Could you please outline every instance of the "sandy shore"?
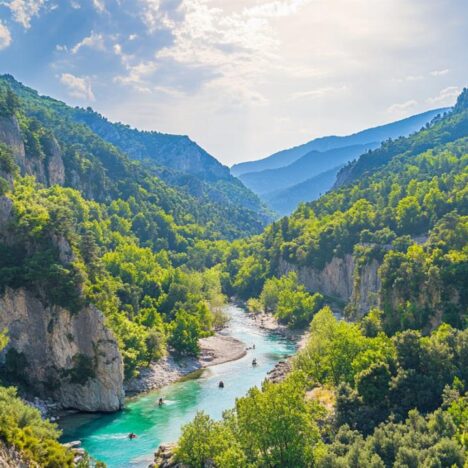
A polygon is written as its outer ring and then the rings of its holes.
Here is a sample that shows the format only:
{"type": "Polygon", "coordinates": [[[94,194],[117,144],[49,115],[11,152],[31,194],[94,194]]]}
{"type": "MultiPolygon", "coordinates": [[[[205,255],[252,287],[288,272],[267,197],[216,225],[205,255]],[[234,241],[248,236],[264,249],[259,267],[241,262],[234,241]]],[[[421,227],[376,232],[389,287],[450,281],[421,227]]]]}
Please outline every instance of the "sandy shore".
{"type": "Polygon", "coordinates": [[[217,334],[211,337],[205,338],[200,340],[201,353],[198,361],[201,363],[201,367],[208,367],[239,359],[246,355],[246,345],[241,341],[229,336],[225,336],[217,334]]]}
{"type": "Polygon", "coordinates": [[[246,355],[246,345],[233,337],[217,334],[211,337],[200,339],[200,346],[201,350],[199,358],[189,357],[176,359],[170,355],[152,364],[149,367],[140,369],[140,375],[126,383],[125,390],[127,395],[133,395],[157,389],[178,381],[183,377],[193,372],[212,366],[239,359],[246,355]]]}

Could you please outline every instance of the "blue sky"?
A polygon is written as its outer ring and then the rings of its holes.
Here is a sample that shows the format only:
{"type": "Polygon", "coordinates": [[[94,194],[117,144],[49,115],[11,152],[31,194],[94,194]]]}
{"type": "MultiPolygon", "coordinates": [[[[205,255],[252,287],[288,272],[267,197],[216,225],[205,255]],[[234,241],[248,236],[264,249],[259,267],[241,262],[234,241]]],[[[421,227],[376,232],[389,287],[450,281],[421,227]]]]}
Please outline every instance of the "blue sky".
{"type": "Polygon", "coordinates": [[[457,95],[468,82],[468,2],[464,0],[0,0],[0,72],[12,74],[27,85],[74,105],[91,106],[111,119],[146,129],[189,135],[225,164],[263,157],[277,150],[296,145],[318,136],[348,133],[408,116],[429,109],[453,104],[457,95]]]}

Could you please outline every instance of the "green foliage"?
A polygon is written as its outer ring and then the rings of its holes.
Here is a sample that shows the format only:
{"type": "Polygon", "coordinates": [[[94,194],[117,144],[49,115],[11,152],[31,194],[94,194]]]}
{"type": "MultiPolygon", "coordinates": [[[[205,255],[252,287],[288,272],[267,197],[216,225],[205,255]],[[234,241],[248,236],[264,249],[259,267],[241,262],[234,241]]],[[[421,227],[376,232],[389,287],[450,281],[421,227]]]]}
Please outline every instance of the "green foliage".
{"type": "Polygon", "coordinates": [[[58,440],[60,434],[55,425],[42,419],[39,411],[23,403],[16,395],[15,389],[0,387],[0,438],[4,440],[7,445],[13,445],[21,454],[24,459],[46,468],[56,468],[73,467],[73,454],[60,444],[58,440]]]}
{"type": "Polygon", "coordinates": [[[174,322],[172,324],[170,332],[169,343],[177,352],[183,355],[198,355],[200,350],[198,340],[201,335],[201,325],[200,320],[184,311],[182,310],[177,312],[174,322]]]}
{"type": "MultiPolygon", "coordinates": [[[[376,162],[374,169],[351,184],[333,190],[314,202],[302,205],[288,218],[284,218],[270,225],[260,237],[233,243],[225,258],[225,286],[228,294],[235,294],[244,299],[258,296],[265,282],[291,267],[321,270],[333,259],[353,254],[357,267],[355,274],[355,290],[359,291],[360,269],[374,259],[383,264],[379,272],[382,283],[380,298],[383,314],[381,321],[384,330],[391,333],[410,327],[426,331],[443,320],[459,328],[466,327],[467,294],[463,282],[467,272],[466,250],[468,203],[468,108],[460,105],[452,112],[412,136],[384,144],[382,149],[362,156],[356,167],[363,161],[371,165],[376,162]],[[386,154],[386,147],[392,148],[390,157],[382,165],[378,162],[380,154],[386,154]]],[[[267,308],[275,307],[269,302],[266,290],[267,308]]],[[[354,316],[352,305],[348,311],[354,316]]]]}
{"type": "Polygon", "coordinates": [[[3,350],[8,343],[9,339],[8,338],[8,332],[6,329],[2,331],[0,331],[0,352],[3,350]]]}
{"type": "Polygon", "coordinates": [[[279,384],[264,383],[261,390],[254,388],[244,397],[237,400],[235,410],[225,413],[222,422],[216,422],[200,412],[194,420],[183,428],[177,451],[178,460],[194,467],[201,467],[209,460],[214,461],[216,466],[238,467],[257,466],[311,466],[314,459],[314,447],[319,441],[319,431],[315,422],[322,413],[318,406],[304,401],[304,380],[300,374],[293,374],[285,381],[279,384]]]}
{"type": "Polygon", "coordinates": [[[323,305],[324,299],[320,294],[310,295],[298,281],[297,274],[292,272],[280,278],[271,278],[266,281],[259,299],[263,309],[273,313],[280,323],[284,323],[293,328],[299,328],[308,325],[314,315],[323,305]]]}
{"type": "Polygon", "coordinates": [[[210,460],[218,466],[229,467],[233,468],[246,466],[245,457],[228,424],[214,421],[207,415],[203,413],[198,413],[192,422],[183,427],[176,452],[177,459],[181,462],[195,468],[203,468],[206,461],[210,460]]]}
{"type": "Polygon", "coordinates": [[[0,142],[0,173],[9,174],[13,174],[17,171],[17,167],[11,150],[8,146],[0,142]]]}
{"type": "Polygon", "coordinates": [[[16,94],[12,91],[10,87],[6,87],[6,89],[0,89],[0,116],[8,117],[14,115],[20,106],[19,100],[16,94]]]}
{"type": "Polygon", "coordinates": [[[381,332],[367,336],[363,333],[364,327],[354,324],[336,320],[329,309],[323,309],[312,320],[310,338],[304,350],[299,353],[295,361],[295,367],[304,371],[315,384],[330,384],[337,387],[337,426],[346,424],[361,431],[368,432],[391,414],[400,419],[405,417],[410,409],[415,408],[424,412],[432,411],[441,405],[445,386],[450,385],[456,379],[461,379],[463,389],[467,380],[465,357],[466,353],[468,331],[459,331],[447,325],[441,326],[428,337],[422,337],[419,332],[410,330],[398,333],[390,339],[381,332]]]}
{"type": "MultiPolygon", "coordinates": [[[[363,466],[382,467],[422,466],[439,467],[464,467],[465,457],[463,446],[458,443],[456,435],[461,428],[460,421],[453,417],[449,411],[438,410],[425,418],[415,410],[411,410],[406,421],[400,423],[390,422],[378,426],[371,435],[365,438],[345,425],[340,428],[332,444],[328,446],[325,455],[320,459],[318,466],[326,468],[340,468],[344,467],[359,468],[363,466]]],[[[466,398],[458,401],[455,405],[466,404],[466,398]]]]}
{"type": "Polygon", "coordinates": [[[197,338],[209,335],[215,326],[221,326],[225,319],[219,308],[224,304],[219,269],[215,268],[199,272],[174,267],[170,259],[170,252],[164,250],[157,252],[142,245],[131,229],[132,212],[128,203],[118,200],[107,205],[87,201],[75,190],[56,186],[46,189],[38,187],[31,178],[17,178],[14,191],[8,196],[13,200],[14,216],[8,228],[8,243],[0,243],[0,289],[25,287],[35,291],[45,302],[62,306],[74,312],[91,302],[103,311],[120,344],[124,359],[126,376],[130,377],[137,372],[137,368],[165,355],[167,339],[175,350],[185,354],[198,352],[197,338]],[[179,309],[185,312],[184,328],[176,317],[179,309]]]}

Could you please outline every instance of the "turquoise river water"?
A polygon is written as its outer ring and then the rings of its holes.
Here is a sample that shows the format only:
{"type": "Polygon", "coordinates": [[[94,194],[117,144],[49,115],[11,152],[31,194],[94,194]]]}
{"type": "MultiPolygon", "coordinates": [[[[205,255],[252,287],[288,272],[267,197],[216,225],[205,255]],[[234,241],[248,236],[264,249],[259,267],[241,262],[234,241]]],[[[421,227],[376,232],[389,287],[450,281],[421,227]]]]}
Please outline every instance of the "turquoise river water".
{"type": "Polygon", "coordinates": [[[245,395],[249,388],[260,385],[269,370],[273,368],[278,360],[293,354],[296,348],[295,343],[277,334],[259,329],[251,318],[240,308],[234,305],[228,305],[225,310],[231,317],[228,327],[222,332],[240,340],[249,347],[255,344],[255,350],[249,350],[246,356],[239,360],[222,364],[205,369],[198,377],[173,384],[151,393],[128,400],[123,411],[112,414],[76,414],[62,419],[60,424],[63,431],[62,441],[81,440],[83,446],[93,457],[106,463],[109,468],[145,468],[152,462],[154,452],[161,443],[176,441],[184,424],[192,420],[197,411],[202,410],[214,418],[221,419],[222,412],[234,406],[236,398],[245,395]],[[166,404],[160,408],[157,404],[159,397],[163,397],[166,404]],[[138,437],[132,441],[128,439],[129,432],[134,432],[138,437]],[[254,368],[251,364],[253,358],[257,358],[258,366],[254,368]],[[220,390],[217,383],[222,380],[226,387],[220,390]]]}

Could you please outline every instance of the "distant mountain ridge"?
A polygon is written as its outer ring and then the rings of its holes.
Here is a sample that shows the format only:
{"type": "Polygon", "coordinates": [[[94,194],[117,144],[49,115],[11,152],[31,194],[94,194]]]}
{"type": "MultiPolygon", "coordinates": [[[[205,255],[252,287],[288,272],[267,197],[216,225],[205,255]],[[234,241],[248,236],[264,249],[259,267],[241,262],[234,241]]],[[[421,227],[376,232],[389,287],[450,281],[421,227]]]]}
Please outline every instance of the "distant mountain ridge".
{"type": "Polygon", "coordinates": [[[291,213],[300,202],[313,201],[334,186],[337,174],[341,170],[342,175],[344,166],[360,156],[372,151],[376,151],[381,145],[393,140],[408,136],[418,131],[438,116],[448,110],[444,108],[430,111],[392,123],[369,129],[347,136],[339,137],[335,136],[319,138],[297,147],[277,153],[263,160],[244,163],[234,166],[232,170],[246,186],[259,196],[272,210],[282,215],[291,213]],[[248,168],[251,172],[242,172],[248,168]]]}
{"type": "Polygon", "coordinates": [[[345,166],[341,165],[310,178],[292,187],[265,194],[264,198],[273,211],[281,215],[287,215],[293,212],[302,201],[307,200],[314,200],[325,194],[335,182],[337,173],[345,166]]]}
{"type": "Polygon", "coordinates": [[[383,141],[389,138],[397,138],[404,135],[408,135],[413,132],[418,130],[435,116],[447,110],[447,108],[440,108],[419,114],[394,122],[367,129],[347,136],[327,136],[314,139],[306,143],[289,149],[283,150],[256,161],[252,161],[235,164],[231,169],[231,173],[236,176],[251,172],[258,172],[262,170],[273,169],[286,166],[292,163],[312,150],[319,151],[325,151],[336,148],[358,144],[364,144],[379,141],[383,141]]]}
{"type": "Polygon", "coordinates": [[[294,186],[321,173],[346,163],[369,150],[377,148],[380,142],[371,142],[366,144],[352,145],[320,152],[315,150],[309,152],[289,165],[284,167],[257,172],[249,173],[241,175],[240,178],[245,185],[256,193],[262,196],[270,192],[294,186]]]}

